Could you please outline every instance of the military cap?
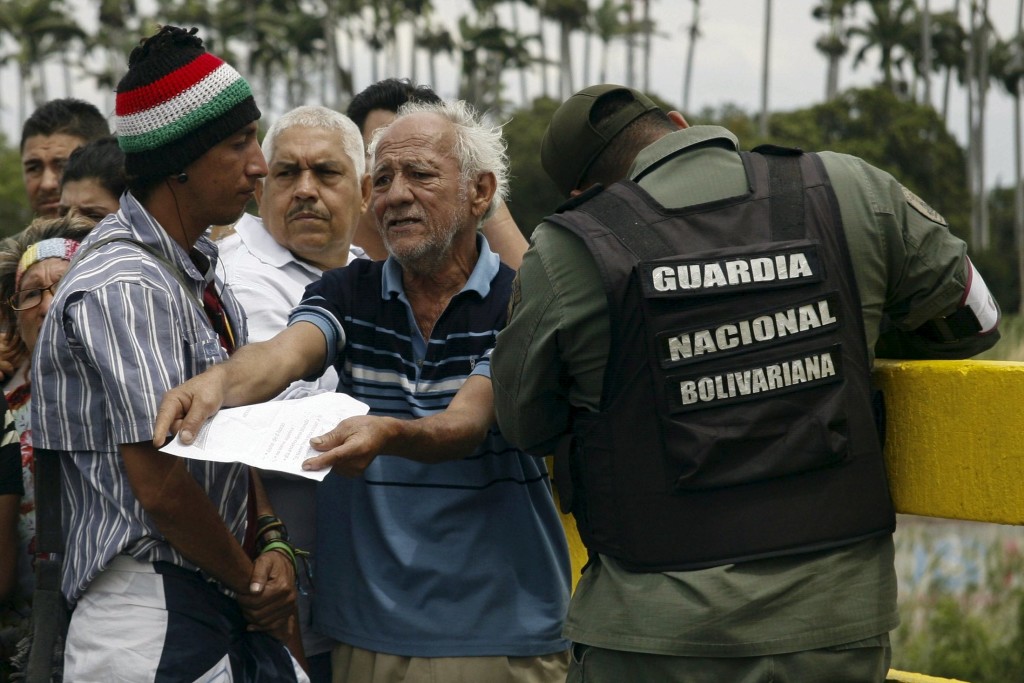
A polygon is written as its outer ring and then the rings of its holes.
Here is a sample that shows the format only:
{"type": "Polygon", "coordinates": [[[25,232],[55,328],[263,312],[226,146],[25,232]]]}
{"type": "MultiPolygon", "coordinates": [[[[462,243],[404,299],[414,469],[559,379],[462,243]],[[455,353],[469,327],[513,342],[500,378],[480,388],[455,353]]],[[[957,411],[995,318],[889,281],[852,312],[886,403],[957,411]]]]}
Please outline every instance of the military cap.
{"type": "Polygon", "coordinates": [[[650,98],[635,89],[613,84],[600,84],[583,89],[564,102],[555,112],[541,141],[541,160],[543,168],[563,195],[569,196],[572,190],[576,189],[595,159],[616,136],[633,121],[648,112],[659,108],[650,98]],[[592,112],[596,104],[612,93],[627,93],[633,100],[612,115],[596,123],[592,119],[592,112]]]}

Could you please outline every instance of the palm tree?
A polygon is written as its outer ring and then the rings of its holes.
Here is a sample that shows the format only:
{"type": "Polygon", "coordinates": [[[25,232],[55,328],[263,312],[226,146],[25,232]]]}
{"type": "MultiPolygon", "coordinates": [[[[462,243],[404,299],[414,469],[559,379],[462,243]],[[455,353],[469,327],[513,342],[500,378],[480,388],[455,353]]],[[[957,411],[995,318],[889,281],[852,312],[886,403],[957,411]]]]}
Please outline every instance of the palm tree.
{"type": "Polygon", "coordinates": [[[851,10],[857,0],[826,0],[812,9],[812,15],[815,19],[828,21],[828,33],[819,37],[815,44],[816,48],[826,56],[828,63],[826,79],[825,97],[826,101],[834,100],[838,93],[839,68],[841,59],[848,52],[849,44],[845,22],[847,13],[851,10]]]}
{"type": "Polygon", "coordinates": [[[637,24],[634,13],[634,0],[625,0],[627,19],[626,25],[628,28],[625,34],[627,46],[627,59],[625,84],[630,87],[635,87],[635,45],[636,33],[635,28],[637,24]]]}
{"type": "Polygon", "coordinates": [[[642,14],[642,23],[644,27],[643,41],[643,73],[642,90],[646,92],[650,90],[650,61],[654,29],[654,25],[651,16],[651,0],[641,0],[643,9],[642,14]]]}
{"type": "MultiPolygon", "coordinates": [[[[339,22],[340,20],[338,3],[326,0],[322,20],[322,30],[325,41],[325,60],[328,71],[325,77],[331,84],[333,96],[331,103],[333,108],[342,109],[342,95],[345,90],[345,80],[340,61],[340,49],[338,39],[339,22]]],[[[348,93],[351,97],[352,93],[350,89],[348,93]]],[[[349,79],[349,88],[351,85],[351,79],[349,79]]],[[[329,101],[325,98],[325,103],[329,101]]]]}
{"type": "Polygon", "coordinates": [[[409,78],[414,82],[418,82],[417,69],[417,57],[418,37],[427,25],[429,25],[433,7],[431,0],[403,0],[403,18],[411,30],[411,43],[409,51],[409,67],[407,73],[409,78]]]}
{"type": "Polygon", "coordinates": [[[455,40],[450,32],[442,26],[435,26],[428,18],[427,22],[417,34],[415,38],[415,45],[428,53],[429,75],[429,82],[432,87],[437,87],[438,79],[436,64],[438,56],[442,54],[452,55],[456,48],[455,40]]]}
{"type": "Polygon", "coordinates": [[[762,79],[761,102],[761,109],[759,121],[759,133],[762,138],[767,138],[768,134],[768,100],[769,78],[770,48],[772,4],[771,0],[765,0],[764,38],[763,49],[763,62],[762,79]]]}
{"type": "Polygon", "coordinates": [[[1013,42],[1011,62],[1008,73],[1012,75],[1014,106],[1014,156],[1015,168],[1014,219],[1018,273],[1018,280],[1020,291],[1019,315],[1024,316],[1024,169],[1022,169],[1022,121],[1021,90],[1024,85],[1024,0],[1018,0],[1017,29],[1013,42]]]}
{"type": "Polygon", "coordinates": [[[58,0],[6,0],[0,3],[0,36],[9,36],[19,46],[16,55],[20,84],[19,117],[23,121],[27,114],[27,104],[25,96],[25,87],[29,89],[34,106],[39,107],[47,98],[42,72],[49,58],[58,55],[72,43],[84,44],[86,35],[58,0]]]}
{"type": "Polygon", "coordinates": [[[116,85],[127,70],[127,57],[142,35],[151,32],[143,28],[144,18],[139,15],[135,0],[100,0],[98,8],[98,20],[99,30],[88,39],[88,51],[98,50],[102,53],[103,65],[98,70],[90,72],[100,90],[107,95],[103,110],[108,111],[113,108],[113,96],[116,85]]]}
{"type": "MultiPolygon", "coordinates": [[[[525,35],[522,30],[519,14],[520,5],[527,7],[537,8],[538,0],[509,0],[511,10],[512,24],[512,31],[517,35],[525,35]]],[[[519,76],[520,98],[521,105],[525,106],[529,101],[527,90],[527,68],[518,68],[519,76]]],[[[539,40],[539,36],[529,36],[533,40],[539,40]]],[[[531,58],[531,64],[537,61],[531,58]]]]}
{"type": "Polygon", "coordinates": [[[403,17],[403,8],[401,0],[376,0],[369,4],[372,19],[364,34],[364,38],[374,55],[371,65],[371,78],[374,83],[380,79],[381,58],[390,59],[393,65],[384,67],[386,72],[395,73],[397,28],[403,17]]]}
{"type": "Polygon", "coordinates": [[[570,40],[572,32],[582,28],[589,13],[589,8],[587,0],[546,0],[541,11],[545,17],[555,22],[559,27],[559,93],[560,99],[566,99],[575,91],[573,80],[572,54],[570,40]]]}
{"type": "Polygon", "coordinates": [[[1014,185],[1014,202],[1013,241],[1015,250],[1021,297],[1018,310],[1024,316],[1024,172],[1022,155],[1024,144],[1022,140],[1022,112],[1021,99],[1024,88],[1024,0],[1018,0],[1016,31],[1008,40],[996,42],[992,50],[992,57],[990,61],[991,73],[1013,99],[1014,109],[1013,125],[1014,185]]]}
{"type": "Polygon", "coordinates": [[[459,47],[462,58],[462,65],[459,97],[473,103],[478,109],[500,111],[504,103],[501,96],[503,72],[508,68],[525,68],[533,62],[528,43],[533,37],[525,37],[500,25],[496,11],[496,4],[501,0],[474,0],[476,23],[470,23],[468,15],[459,18],[460,43],[459,47]]]}
{"type": "Polygon", "coordinates": [[[945,71],[943,89],[941,114],[944,121],[947,119],[952,78],[955,73],[960,83],[966,83],[966,60],[968,35],[959,19],[959,0],[956,0],[953,10],[932,15],[931,24],[933,28],[932,37],[932,46],[934,57],[934,69],[945,71]]]}
{"type": "Polygon", "coordinates": [[[849,35],[863,37],[864,43],[854,56],[854,66],[859,65],[870,51],[877,49],[879,53],[879,66],[882,72],[882,83],[894,92],[898,92],[903,84],[897,84],[894,74],[894,69],[899,69],[908,54],[916,49],[916,43],[912,40],[913,26],[912,18],[915,10],[914,0],[867,0],[871,10],[871,15],[864,26],[854,26],[849,29],[849,35]]]}
{"type": "Polygon", "coordinates": [[[931,88],[932,56],[932,37],[931,16],[929,0],[923,0],[923,7],[921,13],[921,50],[922,64],[919,72],[923,79],[924,85],[923,102],[932,107],[931,88]]]}
{"type": "Polygon", "coordinates": [[[608,83],[608,55],[612,41],[622,35],[621,16],[625,9],[625,5],[616,0],[603,0],[591,16],[594,33],[601,43],[602,47],[601,51],[598,82],[603,83],[608,83]]]}
{"type": "Polygon", "coordinates": [[[699,27],[700,15],[700,0],[692,0],[693,8],[692,21],[687,32],[689,38],[683,84],[682,101],[682,107],[685,112],[689,113],[692,78],[696,41],[701,35],[699,27]]]}
{"type": "Polygon", "coordinates": [[[987,0],[970,0],[970,36],[967,62],[968,130],[968,177],[973,201],[971,219],[972,246],[981,251],[989,247],[990,239],[987,202],[985,198],[984,147],[985,131],[985,116],[990,75],[989,66],[989,41],[991,37],[991,26],[987,12],[987,0]]]}

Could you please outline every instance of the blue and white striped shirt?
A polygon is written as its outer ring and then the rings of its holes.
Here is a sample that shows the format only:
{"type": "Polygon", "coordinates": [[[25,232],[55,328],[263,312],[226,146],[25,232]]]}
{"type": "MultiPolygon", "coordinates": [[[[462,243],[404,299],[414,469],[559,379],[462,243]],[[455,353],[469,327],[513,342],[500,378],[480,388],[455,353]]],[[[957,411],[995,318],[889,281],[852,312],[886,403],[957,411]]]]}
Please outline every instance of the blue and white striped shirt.
{"type": "MultiPolygon", "coordinates": [[[[210,262],[204,274],[130,193],[122,195],[119,211],[103,220],[86,239],[63,279],[39,334],[32,362],[32,418],[34,447],[62,452],[63,528],[66,546],[62,590],[72,604],[118,553],[126,553],[141,561],[167,561],[191,569],[196,569],[166,542],[133,494],[119,455],[118,445],[151,441],[158,403],[165,392],[227,357],[199,302],[207,280],[213,277],[218,249],[203,236],[193,250],[210,262]],[[118,241],[90,250],[89,245],[111,237],[123,238],[152,247],[185,276],[195,297],[187,295],[180,280],[157,259],[130,242],[118,241]]],[[[204,490],[239,543],[245,535],[249,472],[244,465],[185,460],[186,467],[204,490]]],[[[221,296],[238,340],[245,340],[244,315],[229,292],[221,296]]]]}
{"type": "MultiPolygon", "coordinates": [[[[329,474],[317,494],[317,599],[313,609],[317,630],[337,640],[372,651],[417,657],[537,656],[567,649],[561,630],[569,596],[568,554],[562,525],[554,507],[545,462],[511,447],[494,427],[476,452],[464,459],[429,465],[385,454],[375,459],[359,479],[329,474]]],[[[370,404],[372,414],[413,419],[443,411],[474,368],[480,371],[504,321],[514,272],[502,265],[480,236],[478,261],[465,286],[449,303],[426,340],[419,331],[402,284],[402,272],[397,262],[356,261],[346,267],[326,272],[320,281],[309,286],[289,322],[310,321],[326,333],[328,362],[338,370],[340,390],[370,404]]]]}

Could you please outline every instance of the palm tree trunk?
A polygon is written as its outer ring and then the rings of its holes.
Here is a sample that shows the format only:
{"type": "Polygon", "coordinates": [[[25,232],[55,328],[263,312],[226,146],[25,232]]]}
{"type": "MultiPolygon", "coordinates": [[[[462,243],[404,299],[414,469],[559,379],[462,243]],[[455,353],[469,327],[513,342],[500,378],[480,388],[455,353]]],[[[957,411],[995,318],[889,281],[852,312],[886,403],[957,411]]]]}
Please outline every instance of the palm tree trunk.
{"type": "Polygon", "coordinates": [[[584,26],[584,51],[582,69],[582,87],[586,87],[592,83],[591,76],[591,64],[592,46],[594,38],[593,31],[584,26]]]}
{"type": "Polygon", "coordinates": [[[627,20],[628,30],[626,36],[627,45],[626,84],[629,87],[635,87],[635,52],[636,48],[635,41],[636,34],[635,29],[636,24],[635,20],[634,11],[633,0],[626,0],[627,20]]]}
{"type": "Polygon", "coordinates": [[[651,10],[651,0],[643,0],[643,17],[644,33],[643,56],[643,92],[649,92],[650,88],[650,62],[652,47],[652,43],[653,27],[650,16],[651,10]]]}
{"type": "Polygon", "coordinates": [[[600,63],[599,83],[608,83],[607,73],[608,55],[611,45],[610,41],[602,40],[602,47],[600,63]]]}
{"type": "Polygon", "coordinates": [[[541,73],[542,93],[546,98],[550,95],[547,44],[545,34],[545,21],[543,11],[543,0],[538,3],[538,33],[540,48],[540,59],[538,63],[541,73]]]}
{"type": "Polygon", "coordinates": [[[350,96],[362,89],[356,87],[355,83],[356,63],[356,42],[357,30],[354,24],[349,21],[347,34],[348,38],[348,46],[349,57],[348,61],[351,77],[350,96]]]}
{"type": "Polygon", "coordinates": [[[968,58],[968,127],[969,133],[968,166],[968,176],[972,197],[972,246],[978,250],[988,249],[990,243],[987,200],[985,190],[984,157],[985,109],[988,80],[987,31],[987,0],[982,0],[981,6],[976,0],[972,0],[970,7],[970,36],[968,58]]]}
{"type": "MultiPolygon", "coordinates": [[[[328,1],[326,5],[326,10],[323,20],[323,29],[326,51],[325,60],[329,71],[325,76],[330,83],[333,94],[333,108],[341,110],[341,95],[343,87],[341,77],[337,31],[338,27],[338,21],[336,3],[328,1]]],[[[324,102],[329,101],[325,98],[324,102]]]]}
{"type": "Polygon", "coordinates": [[[768,115],[769,64],[770,52],[771,20],[772,10],[772,0],[765,0],[764,36],[761,103],[761,110],[759,124],[759,133],[762,138],[768,137],[768,115]]]}
{"type": "Polygon", "coordinates": [[[436,62],[437,58],[437,54],[432,53],[429,57],[429,71],[430,83],[432,87],[438,87],[436,84],[438,83],[437,76],[437,67],[436,62]]]}
{"type": "Polygon", "coordinates": [[[18,86],[19,99],[18,103],[19,113],[19,121],[25,121],[27,117],[27,101],[28,97],[27,88],[27,67],[19,62],[18,66],[19,88],[18,86]]]}
{"type": "Polygon", "coordinates": [[[67,50],[61,50],[61,67],[63,79],[65,97],[73,97],[73,89],[71,73],[71,62],[67,50]]]}
{"type": "Polygon", "coordinates": [[[700,0],[692,0],[693,6],[692,22],[689,31],[689,42],[687,50],[686,64],[684,74],[682,101],[683,112],[690,113],[690,97],[695,50],[696,42],[699,36],[699,27],[700,11],[699,13],[700,0]]]}
{"type": "Polygon", "coordinates": [[[560,99],[564,101],[574,93],[570,39],[571,35],[571,29],[568,23],[563,21],[560,25],[560,78],[559,87],[560,99]]]}
{"type": "MultiPolygon", "coordinates": [[[[947,68],[945,75],[943,93],[942,115],[943,123],[947,122],[953,67],[951,66],[947,68]]],[[[959,20],[960,0],[955,0],[953,11],[954,16],[959,20]]]]}
{"type": "MultiPolygon", "coordinates": [[[[524,65],[517,68],[518,74],[521,106],[525,107],[528,105],[527,76],[527,66],[524,65]]],[[[522,35],[520,28],[519,13],[518,11],[519,3],[514,1],[511,5],[511,14],[513,29],[516,36],[522,35]]]]}
{"type": "Polygon", "coordinates": [[[977,89],[976,146],[976,165],[979,206],[978,218],[981,236],[981,248],[988,249],[991,245],[988,204],[985,183],[985,124],[988,84],[989,84],[987,0],[982,0],[978,14],[978,54],[976,78],[977,89]]]}
{"type": "Polygon", "coordinates": [[[927,106],[932,106],[931,85],[932,57],[931,22],[931,17],[929,4],[929,0],[923,0],[921,31],[922,67],[922,74],[924,86],[923,101],[927,106]]]}
{"type": "MultiPolygon", "coordinates": [[[[1024,170],[1022,170],[1022,122],[1021,89],[1024,84],[1024,79],[1018,78],[1014,96],[1014,151],[1015,171],[1014,222],[1016,243],[1019,296],[1018,314],[1024,315],[1024,170]]],[[[1017,33],[1016,38],[1019,44],[1024,38],[1024,0],[1018,0],[1017,25],[1017,33]]]]}
{"type": "MultiPolygon", "coordinates": [[[[838,94],[840,55],[835,49],[828,54],[828,63],[826,81],[826,88],[825,97],[826,101],[832,101],[838,94]]],[[[842,35],[844,20],[844,8],[837,12],[834,7],[830,12],[829,34],[833,42],[843,40],[842,35]]],[[[836,0],[833,0],[833,5],[835,5],[836,0]]]]}

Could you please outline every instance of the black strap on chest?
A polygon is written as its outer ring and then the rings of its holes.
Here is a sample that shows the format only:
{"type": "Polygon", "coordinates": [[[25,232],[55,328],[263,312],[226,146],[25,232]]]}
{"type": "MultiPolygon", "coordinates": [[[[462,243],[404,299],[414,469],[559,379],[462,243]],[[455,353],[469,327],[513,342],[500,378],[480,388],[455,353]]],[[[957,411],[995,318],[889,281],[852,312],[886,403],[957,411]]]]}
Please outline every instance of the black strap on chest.
{"type": "Polygon", "coordinates": [[[35,448],[33,454],[35,465],[36,537],[36,553],[62,553],[64,549],[63,544],[61,510],[61,477],[59,452],[47,449],[35,448]]]}
{"type": "Polygon", "coordinates": [[[761,154],[767,163],[770,189],[770,217],[771,233],[773,241],[784,241],[802,238],[805,234],[804,215],[804,194],[803,179],[800,163],[801,150],[767,145],[762,145],[755,148],[752,152],[761,154]]]}

